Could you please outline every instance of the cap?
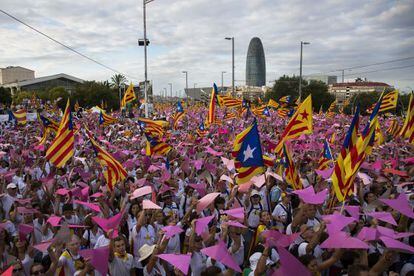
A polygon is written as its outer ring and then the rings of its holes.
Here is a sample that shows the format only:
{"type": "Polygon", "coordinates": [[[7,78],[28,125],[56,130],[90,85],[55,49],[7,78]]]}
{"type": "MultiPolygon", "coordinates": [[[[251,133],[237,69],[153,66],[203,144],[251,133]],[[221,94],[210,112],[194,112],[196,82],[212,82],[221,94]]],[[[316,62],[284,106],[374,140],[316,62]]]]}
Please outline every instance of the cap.
{"type": "Polygon", "coordinates": [[[260,193],[256,190],[252,190],[250,197],[251,196],[252,197],[257,195],[257,196],[261,197],[260,193]]]}
{"type": "Polygon", "coordinates": [[[17,188],[17,185],[14,183],[9,183],[6,188],[7,189],[12,189],[17,188]]]}

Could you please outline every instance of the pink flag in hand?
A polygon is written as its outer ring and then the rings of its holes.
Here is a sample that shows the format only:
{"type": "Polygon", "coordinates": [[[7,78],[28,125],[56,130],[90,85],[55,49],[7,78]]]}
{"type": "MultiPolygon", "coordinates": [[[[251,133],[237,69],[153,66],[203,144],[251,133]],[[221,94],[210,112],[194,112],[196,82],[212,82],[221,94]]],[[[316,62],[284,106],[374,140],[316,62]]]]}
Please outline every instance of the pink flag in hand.
{"type": "Polygon", "coordinates": [[[266,176],[270,175],[271,176],[277,180],[281,182],[284,182],[283,178],[279,175],[275,173],[271,172],[266,172],[266,176]]]}
{"type": "Polygon", "coordinates": [[[171,225],[173,226],[166,226],[161,229],[163,231],[164,231],[166,237],[169,238],[173,237],[174,236],[183,232],[185,231],[180,227],[176,225],[171,225]]]}
{"type": "Polygon", "coordinates": [[[360,214],[360,207],[358,206],[345,206],[344,209],[348,212],[350,216],[356,220],[359,220],[360,214]]]}
{"type": "Polygon", "coordinates": [[[255,176],[251,178],[251,180],[255,186],[259,188],[259,189],[266,183],[266,179],[264,174],[260,174],[262,175],[255,176]]]}
{"type": "Polygon", "coordinates": [[[32,225],[24,224],[20,224],[18,225],[19,239],[21,240],[25,240],[27,235],[34,231],[34,227],[32,225]]]}
{"type": "Polygon", "coordinates": [[[64,196],[68,194],[69,194],[69,190],[65,188],[61,188],[57,190],[56,189],[56,194],[59,195],[64,196]]]}
{"type": "Polygon", "coordinates": [[[301,198],[305,203],[314,204],[322,204],[326,199],[328,194],[328,190],[326,189],[318,193],[315,193],[313,186],[310,186],[306,188],[301,190],[296,190],[292,192],[296,194],[299,196],[300,200],[301,198]]]}
{"type": "Polygon", "coordinates": [[[393,239],[398,239],[412,236],[414,233],[408,232],[396,232],[393,230],[392,229],[380,226],[377,226],[377,230],[380,235],[381,233],[381,236],[385,236],[389,237],[393,239]]]}
{"type": "Polygon", "coordinates": [[[138,186],[139,187],[140,187],[144,185],[145,185],[146,181],[146,178],[141,178],[135,181],[137,182],[135,182],[138,186]]]}
{"type": "Polygon", "coordinates": [[[368,185],[372,183],[372,178],[368,175],[365,173],[358,172],[357,175],[362,181],[364,185],[368,185]]]}
{"type": "Polygon", "coordinates": [[[363,227],[359,233],[358,232],[357,238],[363,241],[373,241],[378,240],[379,236],[379,234],[376,228],[367,227],[363,227]]]}
{"type": "Polygon", "coordinates": [[[219,240],[218,244],[213,246],[202,249],[201,248],[201,253],[202,253],[223,264],[237,272],[242,272],[240,268],[233,258],[229,253],[226,246],[222,240],[219,240]]]}
{"type": "Polygon", "coordinates": [[[194,167],[197,169],[195,170],[200,170],[203,164],[203,160],[199,159],[194,161],[193,160],[194,167]]]}
{"type": "Polygon", "coordinates": [[[330,169],[322,170],[317,170],[316,168],[315,172],[324,179],[327,179],[332,175],[334,168],[328,168],[330,169]]]}
{"type": "Polygon", "coordinates": [[[410,205],[405,194],[401,193],[396,199],[378,199],[395,210],[408,217],[413,218],[414,218],[414,213],[411,206],[410,205]]]}
{"type": "Polygon", "coordinates": [[[235,169],[234,160],[228,159],[224,157],[221,157],[221,159],[223,163],[229,171],[233,171],[231,170],[235,169]]]}
{"type": "Polygon", "coordinates": [[[282,276],[290,275],[303,276],[311,276],[311,274],[309,270],[295,257],[290,253],[283,247],[278,246],[277,249],[280,259],[280,264],[281,264],[279,268],[273,275],[282,276]]]}
{"type": "Polygon", "coordinates": [[[151,165],[150,166],[147,171],[151,173],[155,172],[161,169],[157,166],[151,165]]]}
{"type": "Polygon", "coordinates": [[[31,208],[21,207],[17,207],[17,212],[21,214],[32,214],[39,213],[39,211],[35,209],[31,208]]]}
{"type": "Polygon", "coordinates": [[[14,266],[12,265],[10,266],[4,271],[3,272],[0,276],[12,276],[13,274],[14,266]]]}
{"type": "Polygon", "coordinates": [[[203,217],[195,220],[195,231],[197,235],[201,235],[206,229],[207,226],[214,217],[214,215],[210,215],[212,216],[203,217]]]}
{"type": "Polygon", "coordinates": [[[380,239],[385,245],[387,248],[399,251],[406,252],[413,254],[414,254],[414,247],[408,245],[404,243],[385,236],[381,236],[380,239]]]}
{"type": "Polygon", "coordinates": [[[393,217],[391,213],[385,212],[365,212],[365,214],[374,218],[378,220],[386,222],[396,226],[398,225],[394,218],[393,217]]]}
{"type": "Polygon", "coordinates": [[[266,245],[269,246],[276,246],[287,247],[291,245],[300,235],[300,233],[295,233],[291,235],[285,235],[275,230],[267,230],[262,233],[262,234],[266,239],[266,245]]]}
{"type": "Polygon", "coordinates": [[[89,208],[90,209],[94,211],[99,213],[100,212],[101,212],[100,206],[96,204],[87,202],[85,202],[78,200],[76,200],[72,201],[76,204],[82,205],[89,208]]]}
{"type": "Polygon", "coordinates": [[[92,217],[92,220],[96,223],[106,232],[107,232],[112,229],[118,228],[119,225],[122,219],[123,213],[125,212],[121,212],[110,218],[109,219],[97,217],[98,216],[92,217]]]}
{"type": "Polygon", "coordinates": [[[206,189],[205,184],[189,184],[189,186],[196,190],[200,196],[205,196],[206,194],[206,189]]]}
{"type": "Polygon", "coordinates": [[[251,181],[249,181],[240,185],[238,185],[238,192],[245,193],[247,193],[249,190],[251,185],[253,185],[253,182],[251,181]]]}
{"type": "Polygon", "coordinates": [[[343,228],[355,220],[354,218],[346,217],[338,213],[334,213],[336,214],[322,216],[323,220],[327,222],[326,226],[329,234],[333,234],[333,233],[341,231],[343,228]]]}
{"type": "Polygon", "coordinates": [[[322,248],[338,248],[357,249],[368,249],[369,247],[367,244],[360,240],[359,239],[348,236],[348,233],[344,232],[333,232],[335,233],[330,233],[328,239],[327,239],[319,246],[322,248]]]}
{"type": "Polygon", "coordinates": [[[47,252],[47,250],[54,241],[54,239],[50,239],[52,240],[45,241],[41,243],[34,245],[32,246],[36,249],[43,253],[47,252]]]}
{"type": "Polygon", "coordinates": [[[223,152],[220,152],[216,151],[209,146],[206,147],[206,152],[212,154],[214,156],[222,156],[223,154],[223,152]]]}
{"type": "Polygon", "coordinates": [[[162,208],[156,204],[154,203],[150,200],[148,200],[144,199],[142,203],[143,207],[143,209],[152,209],[161,210],[162,208]]]}
{"type": "Polygon", "coordinates": [[[197,204],[196,210],[198,211],[196,212],[200,212],[203,210],[214,201],[216,197],[220,195],[220,193],[214,192],[215,193],[210,193],[201,198],[197,204]]]}
{"type": "Polygon", "coordinates": [[[60,222],[62,219],[63,218],[58,216],[52,215],[51,218],[50,216],[46,222],[50,224],[50,225],[54,227],[58,226],[60,222]]]}
{"type": "Polygon", "coordinates": [[[244,226],[246,225],[240,223],[237,221],[228,221],[224,223],[226,224],[226,225],[235,227],[240,228],[247,228],[247,226],[244,226]]]}
{"type": "Polygon", "coordinates": [[[101,248],[83,250],[79,251],[79,255],[86,259],[89,259],[90,264],[102,275],[107,275],[109,262],[109,247],[99,247],[101,248]]]}
{"type": "MultiPolygon", "coordinates": [[[[145,195],[153,193],[152,192],[152,190],[151,186],[146,186],[139,188],[134,191],[131,196],[131,200],[145,195]]],[[[143,178],[144,180],[146,179],[144,178],[143,178]]]]}
{"type": "Polygon", "coordinates": [[[156,255],[160,258],[171,264],[173,266],[180,270],[184,275],[187,275],[191,260],[191,255],[190,253],[188,254],[164,254],[156,255]]]}
{"type": "Polygon", "coordinates": [[[231,217],[238,219],[242,219],[243,220],[245,215],[245,211],[243,207],[239,208],[237,208],[226,210],[223,212],[231,217]]]}
{"type": "Polygon", "coordinates": [[[105,195],[101,192],[98,192],[93,194],[89,197],[93,198],[97,198],[102,197],[105,195]]]}

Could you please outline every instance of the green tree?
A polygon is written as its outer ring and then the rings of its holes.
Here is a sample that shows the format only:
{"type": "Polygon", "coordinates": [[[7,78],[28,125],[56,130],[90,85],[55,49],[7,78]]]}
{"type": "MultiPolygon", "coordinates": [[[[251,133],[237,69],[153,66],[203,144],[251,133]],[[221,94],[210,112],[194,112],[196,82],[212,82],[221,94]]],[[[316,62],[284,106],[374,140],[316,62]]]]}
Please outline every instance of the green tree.
{"type": "Polygon", "coordinates": [[[69,98],[69,94],[65,89],[64,87],[57,87],[50,89],[48,93],[49,95],[49,99],[53,102],[60,98],[61,98],[58,102],[57,104],[59,108],[63,109],[66,107],[67,99],[69,98]]]}
{"type": "Polygon", "coordinates": [[[317,81],[311,80],[308,85],[304,86],[302,89],[302,96],[304,100],[308,95],[312,94],[312,100],[313,110],[315,111],[319,111],[319,110],[322,105],[323,110],[327,110],[328,109],[330,104],[335,100],[335,96],[329,93],[328,92],[328,86],[324,83],[320,81],[317,81]]]}
{"type": "Polygon", "coordinates": [[[28,91],[19,91],[18,93],[17,91],[13,97],[13,102],[16,104],[20,104],[22,103],[24,99],[31,99],[33,93],[28,91]]]}
{"type": "Polygon", "coordinates": [[[272,89],[269,93],[266,94],[265,99],[266,103],[269,99],[277,100],[276,101],[280,99],[282,97],[287,95],[291,95],[294,99],[298,97],[299,77],[295,76],[289,77],[291,76],[283,75],[277,80],[276,80],[274,85],[272,89]]]}
{"type": "Polygon", "coordinates": [[[73,93],[71,101],[74,104],[77,100],[80,106],[87,108],[90,108],[97,105],[100,105],[102,101],[108,105],[108,109],[115,109],[119,108],[119,102],[117,94],[117,91],[106,86],[103,82],[89,81],[85,81],[84,83],[80,84],[76,87],[76,91],[73,93]]]}
{"type": "Polygon", "coordinates": [[[117,92],[121,86],[122,87],[127,81],[126,77],[124,75],[120,74],[116,74],[111,77],[111,86],[116,89],[117,92]]]}
{"type": "MultiPolygon", "coordinates": [[[[302,99],[306,98],[310,94],[312,94],[313,110],[318,111],[322,104],[326,110],[333,101],[334,101],[335,97],[328,93],[328,86],[322,82],[318,81],[310,81],[309,84],[306,80],[302,80],[302,99]]],[[[299,77],[295,76],[290,76],[284,75],[277,80],[276,80],[271,92],[266,94],[265,101],[267,102],[270,98],[277,101],[282,97],[287,95],[291,95],[294,99],[298,98],[299,94],[299,77]]]]}
{"type": "Polygon", "coordinates": [[[363,93],[354,94],[350,99],[350,103],[351,113],[350,111],[351,115],[359,103],[360,109],[360,111],[362,115],[368,115],[367,109],[371,107],[375,102],[377,102],[381,93],[375,92],[369,92],[371,93],[365,92],[361,92],[363,93]]]}
{"type": "Polygon", "coordinates": [[[1,87],[0,88],[0,103],[7,105],[10,105],[12,101],[12,97],[10,89],[5,88],[1,87]]]}

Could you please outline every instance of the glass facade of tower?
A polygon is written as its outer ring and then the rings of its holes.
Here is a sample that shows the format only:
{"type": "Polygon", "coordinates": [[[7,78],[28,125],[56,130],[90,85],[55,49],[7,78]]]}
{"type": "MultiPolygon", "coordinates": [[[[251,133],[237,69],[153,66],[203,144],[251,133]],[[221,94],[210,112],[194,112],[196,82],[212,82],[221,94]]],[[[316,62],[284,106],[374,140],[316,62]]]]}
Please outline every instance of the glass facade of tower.
{"type": "Polygon", "coordinates": [[[255,37],[250,40],[247,54],[246,65],[246,85],[249,86],[257,86],[255,87],[265,86],[266,82],[266,71],[265,56],[263,47],[262,43],[260,39],[255,37]]]}

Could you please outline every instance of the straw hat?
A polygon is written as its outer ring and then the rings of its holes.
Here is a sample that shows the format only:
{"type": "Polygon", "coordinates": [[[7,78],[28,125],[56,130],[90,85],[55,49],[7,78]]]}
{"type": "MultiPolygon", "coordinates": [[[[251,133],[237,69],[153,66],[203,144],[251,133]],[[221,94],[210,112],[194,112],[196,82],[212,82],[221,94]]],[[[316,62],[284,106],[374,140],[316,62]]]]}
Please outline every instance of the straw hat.
{"type": "Polygon", "coordinates": [[[140,257],[139,262],[140,262],[150,257],[154,250],[156,246],[157,245],[152,245],[144,244],[139,250],[139,255],[140,257]]]}

